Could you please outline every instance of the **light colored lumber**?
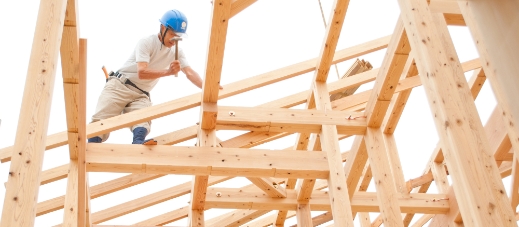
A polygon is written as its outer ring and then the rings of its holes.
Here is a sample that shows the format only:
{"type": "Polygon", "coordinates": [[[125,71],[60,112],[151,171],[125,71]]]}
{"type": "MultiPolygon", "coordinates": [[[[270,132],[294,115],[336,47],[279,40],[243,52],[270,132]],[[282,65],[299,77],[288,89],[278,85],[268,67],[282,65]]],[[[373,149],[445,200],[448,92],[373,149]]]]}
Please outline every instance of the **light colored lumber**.
{"type": "MultiPolygon", "coordinates": [[[[411,93],[411,89],[406,90],[402,90],[399,92],[395,93],[390,102],[389,106],[388,111],[385,115],[384,119],[381,126],[386,134],[393,134],[399,121],[405,107],[408,99],[411,93]]],[[[411,77],[418,75],[418,73],[415,62],[414,63],[414,58],[410,56],[407,61],[404,67],[403,73],[400,81],[403,82],[405,81],[403,79],[411,77]]],[[[401,86],[401,82],[397,88],[397,89],[401,86]]]]}
{"type": "Polygon", "coordinates": [[[438,13],[458,14],[461,14],[461,11],[459,7],[457,2],[452,0],[430,0],[429,7],[431,11],[431,12],[438,13]]]}
{"type": "Polygon", "coordinates": [[[505,195],[499,194],[500,189],[504,191],[495,161],[484,156],[491,155],[489,144],[480,121],[467,84],[464,76],[461,72],[461,66],[457,57],[444,20],[437,14],[433,15],[427,8],[428,3],[410,0],[399,0],[403,21],[407,32],[414,35],[410,40],[411,45],[415,51],[415,58],[431,109],[434,113],[436,126],[443,145],[443,149],[449,168],[461,213],[466,223],[475,226],[487,226],[491,225],[508,226],[513,219],[513,213],[509,206],[508,199],[505,195]],[[481,179],[481,181],[474,181],[474,179],[481,179]],[[478,209],[478,205],[485,208],[478,209]],[[488,212],[489,208],[495,212],[488,212]]]}
{"type": "MultiPolygon", "coordinates": [[[[78,211],[80,210],[78,206],[79,202],[78,198],[79,196],[79,166],[77,160],[71,160],[70,165],[69,163],[70,168],[67,183],[67,189],[65,197],[64,210],[64,215],[63,222],[62,226],[80,226],[79,224],[80,220],[79,216],[80,216],[78,211]]],[[[82,222],[84,226],[84,214],[82,222]]]]}
{"type": "Polygon", "coordinates": [[[364,212],[360,212],[359,214],[358,212],[359,218],[359,220],[361,227],[371,227],[371,223],[369,215],[369,213],[364,212]]]}
{"type": "MultiPolygon", "coordinates": [[[[339,226],[353,226],[353,220],[348,191],[345,174],[342,164],[342,159],[340,149],[338,142],[338,135],[339,127],[335,125],[327,125],[323,123],[319,136],[321,141],[321,147],[326,156],[329,168],[329,175],[328,182],[329,188],[328,192],[334,221],[339,226]]],[[[314,82],[313,88],[317,110],[322,110],[331,111],[332,109],[328,94],[328,90],[325,82],[320,82],[317,78],[314,82]]],[[[313,152],[316,153],[322,153],[320,152],[313,152]]]]}
{"type": "Polygon", "coordinates": [[[0,226],[4,227],[33,226],[36,212],[34,208],[37,202],[43,158],[45,148],[51,102],[59,50],[59,43],[62,35],[66,4],[65,0],[42,1],[39,8],[27,74],[17,130],[14,144],[11,151],[12,161],[10,166],[0,226]]]}
{"type": "Polygon", "coordinates": [[[133,225],[137,226],[141,225],[142,226],[159,226],[167,224],[187,217],[188,215],[188,211],[189,207],[185,206],[175,210],[171,211],[143,221],[139,222],[133,225]]]}
{"type": "Polygon", "coordinates": [[[202,102],[211,103],[216,103],[218,99],[220,80],[227,32],[228,22],[230,18],[231,0],[213,0],[213,7],[211,19],[211,27],[209,35],[209,43],[206,60],[207,59],[206,71],[204,79],[202,95],[202,102]]]}
{"type": "Polygon", "coordinates": [[[67,164],[65,165],[64,165],[53,168],[43,171],[42,172],[41,181],[40,185],[42,185],[56,181],[62,179],[66,178],[69,170],[69,165],[67,164]]]}
{"type": "Polygon", "coordinates": [[[185,147],[156,145],[152,147],[148,146],[105,144],[96,144],[88,143],[87,148],[86,159],[88,172],[117,172],[175,174],[227,176],[268,177],[280,177],[315,178],[321,179],[328,178],[329,172],[325,155],[319,152],[308,152],[281,150],[270,150],[252,149],[209,147],[185,147]],[[309,161],[313,165],[306,165],[309,161]]]}
{"type": "MultiPolygon", "coordinates": [[[[270,226],[275,222],[277,218],[277,214],[273,214],[268,216],[243,225],[245,227],[263,227],[270,226]]],[[[296,215],[296,212],[294,211],[286,211],[286,218],[290,218],[296,215]]]]}
{"type": "MultiPolygon", "coordinates": [[[[206,208],[237,209],[270,210],[280,209],[285,210],[297,210],[296,191],[288,189],[286,198],[273,198],[261,192],[227,188],[217,188],[209,187],[207,192],[206,203],[206,208]],[[222,196],[217,196],[215,192],[220,192],[222,196]]],[[[448,212],[449,208],[449,203],[445,200],[440,200],[436,201],[437,198],[445,198],[446,194],[433,194],[413,193],[409,195],[398,195],[397,200],[400,204],[401,212],[405,213],[409,212],[418,213],[423,213],[440,214],[448,212]]],[[[354,212],[380,212],[378,204],[377,193],[369,192],[357,192],[351,201],[351,206],[354,212]]],[[[312,198],[309,203],[312,211],[330,211],[331,209],[329,197],[327,191],[313,191],[312,198]]]]}
{"type": "MultiPolygon", "coordinates": [[[[132,112],[113,118],[103,120],[87,125],[87,136],[91,137],[99,135],[136,124],[154,119],[195,107],[200,105],[200,93],[198,93],[161,104],[155,105],[142,110],[132,112]]],[[[257,88],[304,74],[313,70],[317,59],[316,58],[298,63],[282,68],[229,84],[219,93],[219,99],[226,98],[232,96],[257,88]]],[[[371,41],[337,51],[334,56],[333,63],[341,62],[375,51],[385,48],[389,41],[389,37],[383,37],[371,41]]],[[[67,133],[61,132],[47,136],[47,142],[44,149],[50,149],[65,145],[67,142],[67,133]]],[[[11,155],[13,151],[13,146],[0,149],[0,159],[3,162],[10,161],[11,155]]]]}
{"type": "Polygon", "coordinates": [[[513,163],[512,168],[512,175],[510,188],[509,195],[510,193],[511,206],[514,211],[515,211],[519,203],[519,168],[519,164],[518,157],[514,157],[513,161],[511,162],[513,163]]]}
{"type": "Polygon", "coordinates": [[[433,216],[434,218],[434,215],[432,214],[426,214],[422,215],[415,223],[413,223],[412,227],[421,227],[425,225],[433,216]]]}
{"type": "Polygon", "coordinates": [[[207,226],[213,226],[238,227],[252,220],[269,212],[269,211],[264,210],[258,211],[260,210],[237,210],[230,212],[215,218],[207,220],[206,222],[207,226]]]}
{"type": "Polygon", "coordinates": [[[393,96],[397,84],[403,71],[411,50],[407,36],[407,35],[401,20],[398,20],[389,44],[383,61],[376,80],[372,93],[366,107],[365,113],[367,118],[368,126],[377,128],[380,127],[388,109],[390,101],[393,96]]]}
{"type": "MultiPolygon", "coordinates": [[[[66,52],[77,53],[78,56],[68,56],[77,59],[77,61],[72,61],[68,67],[79,67],[77,79],[77,83],[73,85],[74,95],[69,94],[65,94],[65,99],[67,119],[69,138],[70,169],[68,174],[67,191],[65,198],[63,226],[80,226],[85,225],[86,219],[86,175],[85,160],[86,138],[86,55],[87,43],[85,39],[77,39],[77,28],[72,26],[73,30],[69,30],[70,27],[65,27],[63,31],[67,31],[68,35],[64,34],[64,39],[70,39],[67,41],[77,44],[67,47],[62,41],[61,52],[66,52]],[[70,49],[79,49],[75,51],[70,49]]],[[[76,6],[77,2],[70,0],[67,6],[67,12],[76,11],[76,6]]],[[[65,84],[65,92],[67,85],[71,84],[65,84]]]]}
{"type": "Polygon", "coordinates": [[[253,178],[249,177],[248,180],[249,180],[255,185],[267,194],[272,197],[277,197],[281,198],[286,197],[286,192],[284,188],[276,183],[275,181],[270,178],[253,178]]]}
{"type": "Polygon", "coordinates": [[[338,38],[341,32],[348,7],[349,3],[349,0],[335,0],[332,4],[332,9],[330,13],[330,23],[328,23],[326,27],[325,36],[323,42],[321,46],[320,52],[316,66],[316,72],[314,75],[314,81],[325,82],[327,78],[330,67],[333,61],[334,55],[338,40],[338,38]]]}
{"type": "Polygon", "coordinates": [[[356,136],[353,143],[352,147],[349,153],[348,152],[348,157],[344,166],[344,171],[346,174],[346,182],[348,189],[349,198],[352,198],[354,194],[357,189],[358,183],[361,178],[363,174],[364,169],[368,160],[368,155],[364,138],[364,136],[356,136]]]}
{"type": "MultiPolygon", "coordinates": [[[[191,182],[187,182],[170,188],[162,190],[158,192],[135,199],[112,207],[96,212],[92,214],[92,223],[97,224],[141,209],[175,198],[179,196],[184,195],[190,192],[191,182]]],[[[230,179],[229,177],[211,177],[208,184],[211,185],[230,179]]]]}
{"type": "Polygon", "coordinates": [[[297,220],[297,226],[300,227],[312,226],[313,224],[311,216],[311,211],[310,204],[306,203],[298,203],[297,206],[296,214],[297,220]]]}
{"type": "Polygon", "coordinates": [[[489,2],[469,1],[457,1],[471,33],[476,43],[476,47],[481,58],[486,77],[488,78],[492,87],[496,98],[503,112],[509,136],[516,156],[519,154],[519,141],[515,138],[519,138],[519,105],[517,105],[517,98],[519,94],[517,87],[519,80],[515,75],[519,68],[518,61],[519,63],[519,44],[513,40],[519,39],[519,28],[516,26],[510,26],[510,23],[516,23],[519,19],[519,3],[514,1],[501,0],[489,2]]]}
{"type": "Polygon", "coordinates": [[[243,130],[258,131],[281,132],[295,132],[318,133],[321,129],[321,125],[337,125],[337,130],[339,134],[354,135],[364,134],[366,126],[366,119],[361,117],[363,113],[342,111],[325,110],[306,110],[290,109],[268,108],[233,107],[221,106],[218,109],[218,116],[216,129],[221,130],[243,130]],[[347,118],[351,116],[351,120],[347,118]]]}
{"type": "MultiPolygon", "coordinates": [[[[208,184],[209,176],[206,174],[201,174],[199,175],[194,175],[191,186],[190,203],[188,213],[188,226],[205,226],[204,218],[204,214],[205,198],[208,184]]],[[[202,125],[199,130],[198,137],[198,147],[216,147],[217,140],[216,133],[214,129],[208,130],[202,128],[202,125]]],[[[202,114],[199,116],[202,118],[202,114]]]]}
{"type": "Polygon", "coordinates": [[[257,1],[258,0],[232,0],[231,3],[230,14],[228,15],[232,18],[233,17],[257,1]]]}
{"type": "Polygon", "coordinates": [[[365,138],[366,142],[367,152],[369,157],[369,161],[375,182],[377,197],[380,202],[379,204],[384,223],[387,226],[403,226],[403,224],[400,213],[400,205],[397,196],[397,190],[395,174],[391,174],[392,168],[390,167],[391,161],[389,157],[382,131],[380,128],[374,128],[368,127],[365,138]]]}

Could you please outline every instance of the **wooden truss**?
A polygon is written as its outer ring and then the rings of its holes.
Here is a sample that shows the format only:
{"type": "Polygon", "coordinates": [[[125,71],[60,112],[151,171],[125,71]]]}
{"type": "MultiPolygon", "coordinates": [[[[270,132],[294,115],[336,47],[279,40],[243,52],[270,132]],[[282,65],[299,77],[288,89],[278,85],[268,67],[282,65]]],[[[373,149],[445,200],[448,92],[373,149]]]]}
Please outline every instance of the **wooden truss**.
{"type": "Polygon", "coordinates": [[[515,100],[519,97],[519,25],[519,2],[510,0],[399,0],[401,15],[392,35],[340,50],[336,48],[348,7],[349,0],[335,0],[319,56],[315,58],[226,85],[219,90],[228,21],[256,0],[214,0],[205,78],[201,94],[192,95],[113,118],[85,124],[86,40],[78,38],[77,0],[41,0],[15,145],[0,150],[1,162],[11,162],[1,221],[1,227],[33,226],[35,217],[64,208],[63,226],[103,226],[98,224],[179,196],[190,194],[190,205],[138,222],[135,226],[160,226],[185,218],[190,226],[284,226],[286,218],[297,216],[297,226],[314,226],[329,222],[336,226],[352,226],[356,217],[362,226],[409,226],[415,214],[421,214],[411,226],[421,226],[428,222],[430,226],[516,226],[516,209],[519,202],[519,155],[519,106],[515,100]],[[424,86],[440,139],[421,177],[408,180],[404,179],[393,135],[412,88],[424,86]],[[200,106],[200,124],[168,133],[157,138],[158,146],[104,144],[86,144],[85,139],[169,114],[200,106]],[[218,106],[218,100],[303,74],[314,72],[310,90],[274,100],[256,107],[218,106]],[[194,180],[91,214],[89,200],[161,177],[167,174],[192,174],[194,180]],[[61,54],[68,131],[46,136],[57,56],[61,54]],[[446,25],[468,26],[481,58],[460,63],[446,25]],[[381,66],[374,69],[363,61],[356,62],[343,79],[327,84],[329,66],[385,48],[386,54],[381,66]],[[481,123],[474,101],[487,77],[499,104],[485,126],[481,123]],[[44,150],[69,145],[71,163],[41,172],[44,150]],[[38,186],[68,177],[67,195],[37,203],[38,186]],[[298,137],[292,148],[274,150],[248,149],[295,133],[298,137]],[[89,186],[86,172],[119,172],[132,174],[98,185],[89,186]],[[252,184],[242,188],[217,188],[211,186],[235,177],[246,177],[252,184]],[[243,130],[249,132],[221,142],[216,136],[215,130],[243,130]],[[212,208],[235,209],[225,215],[210,219],[204,218],[204,211],[212,208]],[[354,142],[350,151],[341,153],[338,141],[354,135],[354,142]],[[170,146],[197,137],[197,145],[193,147],[170,146]],[[375,83],[370,91],[355,92],[358,87],[371,81],[375,83]],[[510,195],[506,193],[502,178],[511,176],[510,195]],[[427,192],[432,182],[436,184],[439,193],[427,192]],[[367,212],[379,212],[379,217],[372,221],[367,212]],[[475,71],[468,82],[463,75],[468,71],[475,71]],[[377,192],[366,192],[371,181],[377,192]],[[311,211],[327,211],[312,218],[311,211]],[[289,108],[305,103],[304,110],[289,108]],[[274,210],[274,215],[263,215],[274,210]]]}

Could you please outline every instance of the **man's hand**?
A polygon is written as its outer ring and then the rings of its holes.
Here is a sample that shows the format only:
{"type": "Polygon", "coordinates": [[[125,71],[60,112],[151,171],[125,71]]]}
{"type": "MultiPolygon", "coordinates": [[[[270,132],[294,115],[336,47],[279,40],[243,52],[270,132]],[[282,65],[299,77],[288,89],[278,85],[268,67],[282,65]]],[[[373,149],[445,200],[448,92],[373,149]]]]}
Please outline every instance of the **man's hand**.
{"type": "Polygon", "coordinates": [[[180,70],[180,62],[177,60],[174,61],[170,63],[170,68],[169,66],[168,72],[170,75],[174,75],[178,73],[180,70]]]}

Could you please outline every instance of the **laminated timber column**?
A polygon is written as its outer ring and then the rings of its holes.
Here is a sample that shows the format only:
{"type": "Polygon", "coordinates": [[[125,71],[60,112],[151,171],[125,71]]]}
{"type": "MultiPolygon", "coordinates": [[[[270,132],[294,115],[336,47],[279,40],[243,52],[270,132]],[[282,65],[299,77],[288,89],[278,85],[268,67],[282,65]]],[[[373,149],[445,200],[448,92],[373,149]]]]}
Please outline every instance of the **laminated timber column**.
{"type": "Polygon", "coordinates": [[[0,227],[33,226],[35,217],[40,180],[40,176],[45,148],[51,102],[58,56],[65,14],[66,0],[41,0],[40,5],[29,63],[15,142],[12,155],[11,163],[4,202],[0,227]]]}
{"type": "MultiPolygon", "coordinates": [[[[519,106],[516,99],[519,95],[519,77],[516,75],[519,70],[519,2],[510,0],[482,1],[468,1],[458,1],[459,6],[468,27],[471,32],[482,62],[482,66],[486,75],[490,82],[499,105],[502,109],[511,143],[514,150],[514,167],[519,157],[519,106]]],[[[514,209],[517,203],[515,195],[514,198],[514,209]]]]}
{"type": "MultiPolygon", "coordinates": [[[[213,7],[208,51],[206,61],[206,70],[202,90],[200,112],[200,127],[198,133],[198,146],[205,146],[216,147],[217,143],[216,134],[217,102],[224,54],[228,23],[231,16],[231,0],[217,0],[213,2],[213,7]]],[[[188,226],[205,226],[204,217],[204,212],[205,200],[208,183],[208,175],[195,175],[191,189],[191,201],[188,216],[188,226]]]]}
{"type": "Polygon", "coordinates": [[[442,145],[442,150],[452,178],[454,190],[461,214],[465,223],[470,226],[517,226],[514,215],[507,197],[495,162],[490,151],[489,143],[480,120],[467,83],[463,74],[442,14],[432,14],[429,9],[425,0],[399,0],[403,21],[412,47],[415,52],[415,59],[420,73],[420,77],[428,98],[442,145]]]}
{"type": "MultiPolygon", "coordinates": [[[[86,214],[87,198],[86,189],[87,191],[85,158],[86,144],[86,49],[87,43],[85,39],[79,39],[79,49],[78,46],[77,31],[75,26],[70,26],[74,28],[66,28],[63,30],[68,32],[63,35],[62,52],[62,64],[63,68],[79,68],[79,73],[73,73],[70,75],[63,73],[64,80],[65,100],[66,105],[70,160],[67,187],[67,192],[65,196],[63,226],[86,226],[86,214]],[[70,56],[70,53],[74,53],[78,56],[70,56]],[[65,62],[71,58],[72,62],[65,62]],[[79,59],[78,63],[73,59],[79,59]]],[[[68,5],[74,5],[69,3],[68,5]]]]}
{"type": "Polygon", "coordinates": [[[77,0],[68,0],[66,10],[61,46],[60,50],[61,54],[63,83],[66,114],[68,132],[69,152],[70,161],[67,184],[67,192],[65,196],[63,226],[87,226],[86,221],[86,205],[87,201],[86,196],[86,175],[85,160],[86,138],[86,55],[87,48],[85,39],[79,39],[77,0]]]}

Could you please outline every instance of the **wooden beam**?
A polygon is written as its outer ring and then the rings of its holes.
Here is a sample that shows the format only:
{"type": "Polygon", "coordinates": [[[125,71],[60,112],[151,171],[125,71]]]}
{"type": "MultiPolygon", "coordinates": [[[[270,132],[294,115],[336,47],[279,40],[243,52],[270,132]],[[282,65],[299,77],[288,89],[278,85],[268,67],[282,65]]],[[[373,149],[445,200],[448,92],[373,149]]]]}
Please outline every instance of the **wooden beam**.
{"type": "Polygon", "coordinates": [[[207,226],[216,226],[237,227],[241,226],[244,224],[255,219],[256,218],[261,216],[269,212],[268,210],[236,210],[231,212],[230,212],[220,216],[210,219],[206,221],[207,226]]]}
{"type": "MultiPolygon", "coordinates": [[[[406,90],[401,90],[400,92],[396,92],[390,102],[387,114],[385,116],[381,126],[385,134],[393,134],[396,129],[397,124],[403,112],[404,108],[411,93],[411,89],[406,90]]],[[[418,75],[418,73],[415,62],[413,57],[408,57],[407,61],[404,67],[403,73],[397,89],[401,86],[405,78],[409,78],[418,75]]]]}
{"type": "MultiPolygon", "coordinates": [[[[151,180],[152,180],[165,175],[153,174],[132,174],[113,180],[97,185],[93,186],[89,188],[91,200],[104,195],[130,187],[151,180]]],[[[63,209],[65,198],[65,196],[62,196],[55,198],[38,203],[36,210],[36,216],[38,216],[61,209],[63,209]]]]}
{"type": "Polygon", "coordinates": [[[202,101],[209,103],[216,103],[219,95],[219,89],[222,66],[227,32],[228,22],[230,18],[231,0],[214,0],[213,5],[208,51],[206,59],[207,59],[206,69],[202,91],[202,101]]]}
{"type": "MultiPolygon", "coordinates": [[[[76,105],[71,106],[67,105],[67,119],[71,118],[75,119],[73,125],[69,120],[67,123],[69,130],[69,152],[71,160],[70,165],[70,170],[68,176],[68,182],[67,193],[65,199],[65,209],[63,226],[84,226],[86,222],[86,213],[87,199],[86,190],[87,186],[86,181],[85,153],[86,145],[86,70],[86,57],[87,41],[84,39],[79,39],[79,47],[72,46],[72,48],[78,48],[78,66],[79,70],[78,77],[78,82],[75,86],[77,90],[77,96],[65,95],[65,100],[73,98],[76,105]],[[70,127],[75,127],[76,132],[71,132],[70,127]]],[[[76,0],[70,0],[67,7],[67,11],[72,10],[76,11],[76,6],[71,9],[70,5],[75,6],[78,2],[70,3],[76,0]]],[[[61,51],[70,51],[66,49],[61,51]]]]}
{"type": "Polygon", "coordinates": [[[428,9],[426,1],[399,0],[403,21],[407,32],[414,35],[410,39],[411,46],[416,51],[415,58],[420,73],[420,77],[427,93],[430,105],[435,117],[436,126],[442,142],[445,159],[448,165],[462,216],[466,218],[466,223],[475,226],[504,225],[502,226],[517,225],[506,195],[499,194],[504,189],[494,160],[485,157],[491,155],[489,145],[463,74],[443,17],[436,14],[432,14],[428,9]],[[473,181],[478,178],[482,181],[473,181]]]}
{"type": "Polygon", "coordinates": [[[300,227],[313,226],[313,224],[311,216],[311,211],[310,204],[306,203],[299,203],[298,202],[296,211],[297,221],[297,226],[300,227]]]}
{"type": "Polygon", "coordinates": [[[68,174],[69,170],[69,165],[67,164],[65,165],[60,166],[50,169],[46,170],[42,172],[41,181],[40,185],[42,185],[66,178],[68,174]]]}
{"type": "MultiPolygon", "coordinates": [[[[319,134],[322,149],[326,155],[326,160],[328,161],[329,171],[328,186],[329,184],[329,197],[334,220],[337,226],[353,226],[353,218],[350,203],[350,199],[348,195],[348,189],[346,183],[346,179],[342,163],[342,159],[338,139],[339,126],[332,124],[327,124],[323,122],[322,128],[319,134]]],[[[314,82],[313,88],[316,106],[317,110],[331,111],[332,109],[329,97],[327,87],[325,82],[320,82],[318,78],[314,82]]],[[[342,134],[349,134],[347,133],[341,133],[342,134]]]]}
{"type": "Polygon", "coordinates": [[[365,133],[366,123],[365,119],[361,117],[363,113],[354,112],[336,111],[330,110],[326,111],[322,110],[304,110],[290,109],[268,108],[232,107],[226,107],[220,106],[218,109],[217,130],[245,130],[258,131],[281,132],[295,132],[318,133],[321,129],[321,125],[337,125],[337,129],[338,133],[347,135],[356,134],[361,134],[365,133]]]}
{"type": "Polygon", "coordinates": [[[314,81],[326,82],[328,75],[329,69],[333,61],[332,60],[334,56],[337,44],[343,25],[345,17],[349,4],[349,0],[335,0],[332,4],[332,9],[329,16],[330,20],[326,27],[325,36],[324,40],[322,44],[316,67],[316,72],[314,75],[314,81]]]}
{"type": "Polygon", "coordinates": [[[150,148],[150,146],[120,145],[106,144],[87,144],[86,162],[88,171],[99,172],[127,172],[166,173],[200,175],[246,176],[261,177],[287,177],[291,176],[301,178],[317,178],[322,179],[328,177],[328,168],[323,154],[316,152],[307,152],[280,150],[276,151],[272,150],[210,147],[186,147],[157,145],[150,148]],[[309,162],[313,162],[312,166],[305,165],[309,162]]]}
{"type": "Polygon", "coordinates": [[[519,69],[517,62],[519,62],[519,43],[512,41],[519,38],[519,28],[516,26],[509,26],[510,22],[516,24],[519,19],[519,3],[512,1],[501,0],[489,2],[469,1],[458,1],[459,6],[467,24],[475,41],[477,49],[482,61],[486,77],[489,79],[499,105],[502,109],[509,135],[515,155],[519,157],[519,124],[519,105],[516,104],[516,99],[519,94],[517,87],[519,84],[519,78],[513,76],[519,69]]]}
{"type": "MultiPolygon", "coordinates": [[[[96,212],[92,214],[92,223],[96,224],[104,222],[138,210],[172,199],[182,195],[189,194],[191,187],[191,182],[187,182],[155,193],[132,200],[109,208],[96,212]]],[[[229,177],[211,177],[208,184],[211,185],[230,179],[229,177]]]]}
{"type": "Polygon", "coordinates": [[[458,5],[457,1],[449,0],[430,0],[429,5],[431,12],[436,13],[440,13],[457,14],[461,14],[461,11],[458,5]]]}
{"type": "MultiPolygon", "coordinates": [[[[235,209],[272,210],[278,209],[289,210],[296,210],[298,205],[295,190],[287,190],[287,198],[273,198],[263,194],[264,193],[237,189],[223,188],[215,188],[209,187],[206,199],[206,208],[235,209]],[[222,196],[217,196],[215,192],[219,192],[222,196]]],[[[405,213],[409,212],[420,213],[440,214],[448,212],[449,208],[449,203],[445,200],[437,200],[437,198],[445,198],[446,194],[432,194],[415,193],[408,195],[398,195],[397,200],[401,206],[401,212],[405,213]]],[[[357,192],[351,201],[352,210],[358,212],[380,212],[378,205],[379,201],[376,194],[372,192],[357,192]]],[[[328,192],[324,191],[316,191],[312,193],[312,198],[309,203],[312,211],[330,211],[331,209],[328,192]]]]}
{"type": "Polygon", "coordinates": [[[378,74],[374,87],[367,105],[365,113],[367,118],[368,126],[377,128],[380,127],[385,116],[397,84],[400,79],[411,50],[408,39],[401,20],[398,20],[381,67],[378,74]]]}
{"type": "Polygon", "coordinates": [[[66,0],[48,0],[40,3],[29,63],[17,130],[14,144],[11,153],[13,159],[10,166],[0,226],[4,227],[33,226],[36,212],[34,208],[37,202],[43,158],[45,148],[51,102],[59,50],[59,43],[62,35],[66,4],[66,0]]]}
{"type": "Polygon", "coordinates": [[[400,209],[400,205],[397,198],[398,196],[396,183],[394,178],[394,174],[391,174],[392,170],[390,166],[391,161],[388,156],[388,153],[382,131],[380,128],[374,128],[368,127],[365,138],[369,158],[369,162],[373,173],[377,193],[377,197],[380,202],[379,205],[381,213],[383,217],[384,224],[387,226],[403,226],[400,209]]]}
{"type": "Polygon", "coordinates": [[[257,1],[258,0],[232,0],[231,4],[230,13],[229,17],[231,18],[233,17],[257,1]]]}
{"type": "Polygon", "coordinates": [[[188,217],[188,211],[189,207],[185,206],[175,210],[165,213],[149,219],[139,222],[133,225],[136,226],[140,225],[143,226],[160,226],[165,225],[178,220],[188,217]]]}
{"type": "MultiPolygon", "coordinates": [[[[99,121],[94,124],[87,125],[87,136],[91,137],[99,135],[146,121],[161,117],[198,106],[200,105],[200,94],[198,93],[161,104],[155,105],[144,110],[136,111],[119,116],[116,118],[99,121]]],[[[219,93],[219,99],[230,97],[247,91],[307,73],[313,71],[316,63],[316,58],[262,74],[226,85],[224,90],[219,93]]],[[[389,41],[389,37],[383,37],[371,41],[337,51],[334,56],[333,63],[339,63],[369,53],[385,48],[389,41]]],[[[52,149],[67,144],[67,132],[61,132],[47,136],[47,142],[44,149],[52,149]]],[[[13,146],[0,149],[0,161],[5,162],[10,161],[11,155],[13,151],[13,146]]]]}
{"type": "MultiPolygon", "coordinates": [[[[188,226],[205,226],[204,217],[204,213],[205,199],[208,183],[209,178],[208,174],[198,174],[193,177],[191,186],[190,203],[188,212],[188,226]]],[[[217,139],[215,130],[208,130],[200,128],[198,135],[198,147],[216,147],[217,142],[216,141],[217,139]]],[[[203,118],[202,114],[200,117],[203,118]]]]}

